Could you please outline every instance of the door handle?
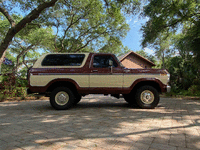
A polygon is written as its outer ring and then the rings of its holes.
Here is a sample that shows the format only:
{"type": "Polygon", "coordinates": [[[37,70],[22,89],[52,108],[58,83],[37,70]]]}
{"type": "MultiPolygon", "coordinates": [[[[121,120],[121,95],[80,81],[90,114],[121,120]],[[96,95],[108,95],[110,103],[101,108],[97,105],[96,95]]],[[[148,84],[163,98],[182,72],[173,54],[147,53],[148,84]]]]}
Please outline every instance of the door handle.
{"type": "Polygon", "coordinates": [[[129,70],[123,70],[127,73],[131,71],[129,70]]]}
{"type": "Polygon", "coordinates": [[[92,70],[92,72],[98,72],[98,70],[92,70]]]}

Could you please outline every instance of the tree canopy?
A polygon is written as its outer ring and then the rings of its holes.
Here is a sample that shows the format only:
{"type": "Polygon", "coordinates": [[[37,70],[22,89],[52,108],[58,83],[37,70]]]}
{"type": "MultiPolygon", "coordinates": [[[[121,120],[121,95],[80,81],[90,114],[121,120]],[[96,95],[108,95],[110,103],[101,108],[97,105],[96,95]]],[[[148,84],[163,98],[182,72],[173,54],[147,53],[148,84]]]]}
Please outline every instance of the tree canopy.
{"type": "MultiPolygon", "coordinates": [[[[0,46],[0,58],[4,52],[9,46],[15,36],[22,30],[27,26],[32,25],[40,26],[44,26],[51,25],[57,28],[62,30],[62,33],[58,32],[55,42],[56,42],[55,47],[59,47],[63,50],[70,49],[70,47],[75,47],[75,50],[80,50],[80,48],[83,48],[98,37],[107,36],[111,33],[119,37],[121,33],[120,27],[123,35],[125,32],[123,32],[127,29],[127,25],[121,25],[124,21],[122,11],[128,13],[137,11],[139,7],[140,2],[137,0],[130,0],[126,1],[122,0],[106,0],[102,1],[98,0],[84,0],[77,1],[67,0],[47,0],[43,1],[39,0],[12,0],[8,1],[0,1],[0,12],[7,20],[9,22],[9,26],[7,30],[5,30],[5,34],[2,38],[0,46]],[[20,20],[16,21],[14,18],[15,14],[24,16],[20,20]],[[91,29],[89,34],[84,30],[91,29]],[[118,30],[119,32],[114,32],[113,29],[118,30]],[[75,45],[72,43],[80,43],[75,45]],[[69,30],[72,33],[68,34],[69,30]],[[66,41],[70,41],[70,43],[66,41]],[[66,45],[63,44],[66,43],[66,45]]],[[[109,42],[109,37],[107,37],[107,38],[109,42]]]]}
{"type": "Polygon", "coordinates": [[[183,45],[187,46],[188,50],[192,52],[193,53],[195,57],[199,58],[200,56],[200,48],[199,50],[200,44],[200,9],[200,1],[198,0],[172,0],[174,1],[168,0],[148,0],[148,4],[144,7],[144,11],[142,12],[142,16],[148,17],[149,20],[148,20],[142,28],[143,36],[142,45],[145,47],[155,43],[160,36],[164,33],[169,36],[172,34],[176,35],[181,33],[182,34],[181,39],[179,36],[179,41],[176,41],[176,45],[180,45],[179,47],[180,49],[182,44],[183,45]]]}

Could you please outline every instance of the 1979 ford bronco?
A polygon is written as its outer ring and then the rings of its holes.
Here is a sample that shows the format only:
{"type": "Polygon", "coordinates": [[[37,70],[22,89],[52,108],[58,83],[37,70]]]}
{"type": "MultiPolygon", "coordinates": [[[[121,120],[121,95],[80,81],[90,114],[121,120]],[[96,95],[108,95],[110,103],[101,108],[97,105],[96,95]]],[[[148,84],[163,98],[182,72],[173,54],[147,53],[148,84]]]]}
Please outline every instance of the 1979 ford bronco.
{"type": "Polygon", "coordinates": [[[67,109],[76,104],[80,101],[82,96],[89,94],[110,94],[118,99],[120,94],[122,94],[126,102],[132,105],[136,105],[142,108],[153,108],[157,106],[159,102],[159,93],[166,92],[170,91],[170,87],[168,84],[170,76],[167,70],[159,69],[128,69],[122,66],[121,64],[114,54],[90,53],[71,54],[67,53],[54,53],[50,54],[46,54],[39,58],[31,69],[28,70],[28,86],[27,93],[30,94],[34,93],[43,94],[48,97],[50,97],[50,103],[54,109],[60,110],[67,109]]]}

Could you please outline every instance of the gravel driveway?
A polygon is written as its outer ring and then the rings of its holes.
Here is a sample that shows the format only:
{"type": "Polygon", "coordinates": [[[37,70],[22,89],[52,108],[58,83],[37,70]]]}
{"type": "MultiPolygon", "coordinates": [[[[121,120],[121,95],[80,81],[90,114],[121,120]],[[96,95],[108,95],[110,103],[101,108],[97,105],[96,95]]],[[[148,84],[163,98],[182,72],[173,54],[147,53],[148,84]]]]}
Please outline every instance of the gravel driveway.
{"type": "Polygon", "coordinates": [[[122,99],[116,99],[111,97],[98,95],[90,95],[83,98],[81,102],[75,107],[69,110],[57,111],[51,108],[48,100],[27,101],[19,102],[0,102],[0,150],[9,149],[49,149],[58,150],[65,149],[73,150],[88,149],[99,150],[103,149],[120,150],[124,149],[137,150],[187,150],[200,149],[200,100],[184,100],[178,99],[162,98],[158,106],[154,109],[146,109],[132,108],[122,99]]]}

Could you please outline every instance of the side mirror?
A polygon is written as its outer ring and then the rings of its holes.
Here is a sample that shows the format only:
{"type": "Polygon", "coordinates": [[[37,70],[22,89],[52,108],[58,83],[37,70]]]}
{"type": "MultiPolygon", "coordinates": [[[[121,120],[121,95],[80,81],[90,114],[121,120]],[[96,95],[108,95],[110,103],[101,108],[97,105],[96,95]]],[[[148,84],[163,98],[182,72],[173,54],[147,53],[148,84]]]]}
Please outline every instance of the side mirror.
{"type": "Polygon", "coordinates": [[[109,60],[109,66],[113,66],[113,61],[111,60],[109,60]]]}

